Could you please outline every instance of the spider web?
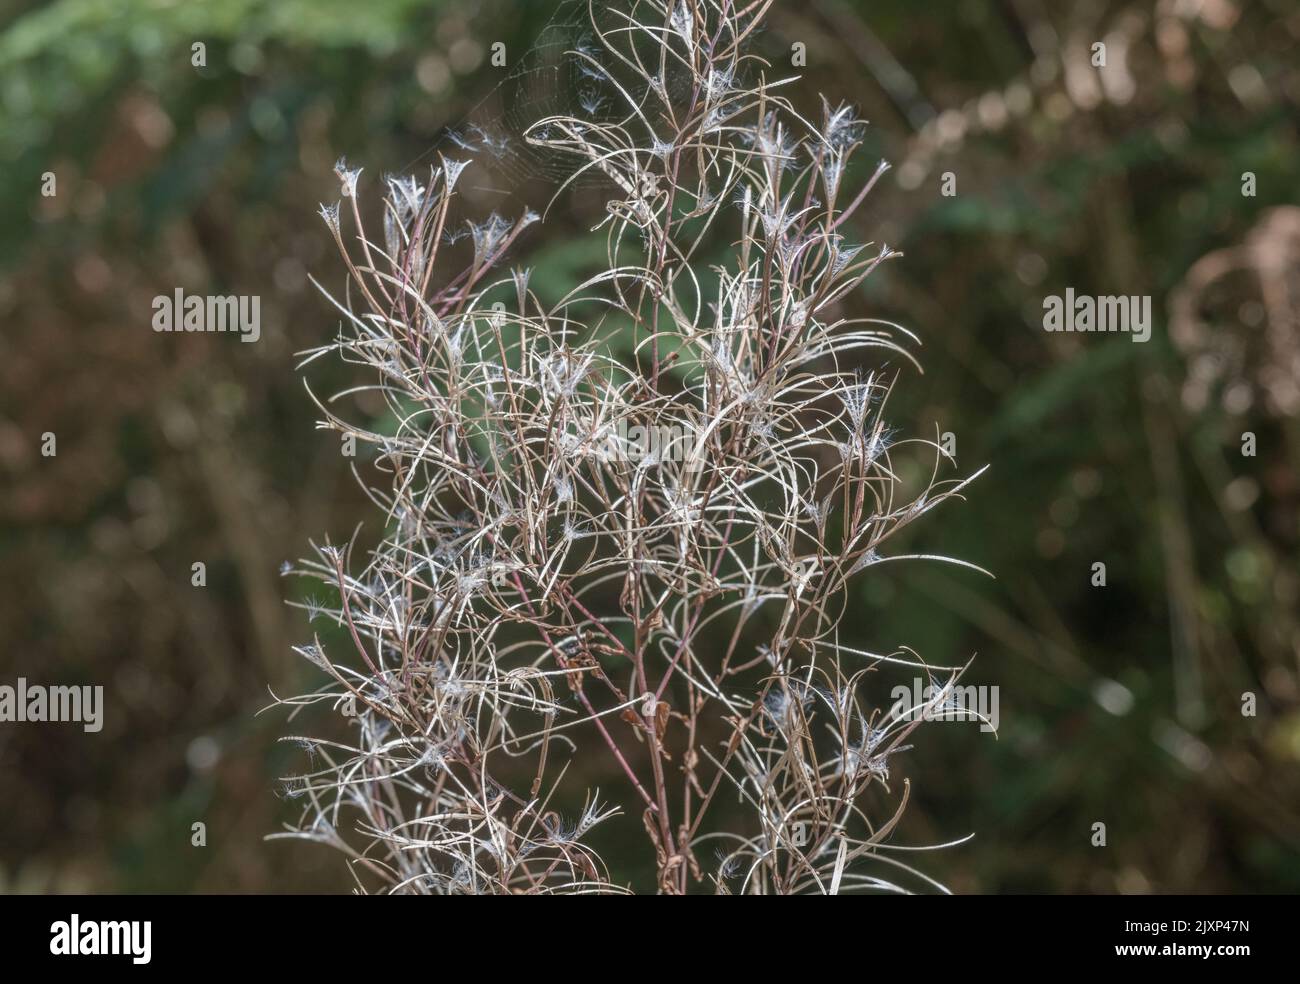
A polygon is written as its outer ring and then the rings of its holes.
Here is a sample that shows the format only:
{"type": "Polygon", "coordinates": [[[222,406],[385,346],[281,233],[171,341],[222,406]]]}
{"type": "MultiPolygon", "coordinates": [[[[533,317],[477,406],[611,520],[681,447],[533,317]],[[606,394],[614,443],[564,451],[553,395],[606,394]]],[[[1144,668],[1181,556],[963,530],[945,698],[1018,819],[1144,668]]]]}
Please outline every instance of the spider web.
{"type": "MultiPolygon", "coordinates": [[[[627,13],[633,12],[657,26],[662,15],[651,4],[571,0],[562,0],[535,38],[527,51],[464,117],[445,128],[433,145],[404,170],[435,161],[440,153],[450,159],[474,161],[469,173],[480,187],[489,175],[495,191],[515,198],[524,187],[540,182],[555,187],[572,177],[585,160],[530,143],[525,135],[537,121],[557,115],[600,124],[622,121],[632,116],[628,96],[644,106],[648,98],[645,80],[633,77],[601,43],[602,32],[622,48],[629,42],[627,13]]],[[[674,102],[690,90],[690,76],[668,63],[663,79],[665,90],[674,102]]],[[[598,171],[589,168],[572,183],[579,188],[606,183],[598,171]]]]}

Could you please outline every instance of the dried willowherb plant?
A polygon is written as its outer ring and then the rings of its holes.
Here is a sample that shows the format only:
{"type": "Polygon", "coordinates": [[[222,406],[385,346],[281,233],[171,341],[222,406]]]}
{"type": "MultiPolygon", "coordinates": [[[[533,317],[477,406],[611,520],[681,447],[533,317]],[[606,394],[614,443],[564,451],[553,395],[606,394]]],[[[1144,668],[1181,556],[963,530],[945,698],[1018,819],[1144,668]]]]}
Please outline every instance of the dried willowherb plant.
{"type": "Polygon", "coordinates": [[[386,434],[358,427],[320,403],[324,426],[372,446],[386,487],[369,490],[388,521],[360,570],[352,547],[323,546],[295,571],[327,583],[334,601],[311,606],[350,642],[338,655],[316,644],[299,649],[329,678],[322,688],[283,704],[331,703],[351,714],[348,741],[305,739],[315,766],[288,784],[306,806],[293,835],[345,851],[362,891],[450,893],[628,892],[629,880],[611,873],[592,841],[644,833],[660,891],[778,894],[938,888],[887,843],[908,796],[886,800],[891,762],[925,709],[871,707],[862,685],[869,672],[888,662],[953,681],[957,670],[840,645],[838,628],[855,575],[886,560],[889,538],[967,484],[936,479],[944,453],[933,441],[912,442],[934,465],[914,495],[892,467],[898,449],[882,416],[890,382],[855,368],[871,348],[908,358],[898,326],[847,313],[853,293],[894,251],[846,242],[847,226],[886,167],[882,162],[856,192],[842,186],[864,128],[848,109],[823,102],[818,124],[799,115],[745,44],[771,4],[710,0],[592,4],[589,38],[569,55],[613,96],[578,115],[546,115],[523,132],[530,153],[573,162],[559,193],[583,183],[614,191],[595,233],[607,236],[606,268],[550,304],[538,298],[526,269],[500,270],[501,259],[538,215],[470,222],[467,246],[454,246],[452,207],[465,164],[445,157],[421,178],[388,179],[381,243],[364,231],[356,172],[339,165],[345,204],[322,209],[351,276],[340,337],[305,360],[332,353],[367,367],[395,422],[386,434]],[[582,778],[605,776],[608,807],[582,778]]]}

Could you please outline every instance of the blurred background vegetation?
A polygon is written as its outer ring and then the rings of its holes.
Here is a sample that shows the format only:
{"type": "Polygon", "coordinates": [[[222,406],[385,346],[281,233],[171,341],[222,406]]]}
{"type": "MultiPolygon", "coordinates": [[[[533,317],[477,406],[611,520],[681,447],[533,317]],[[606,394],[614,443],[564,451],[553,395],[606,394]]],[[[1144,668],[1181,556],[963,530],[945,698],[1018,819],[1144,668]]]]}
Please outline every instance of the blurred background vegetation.
{"type": "MultiPolygon", "coordinates": [[[[872,277],[861,303],[920,334],[925,375],[906,370],[891,400],[893,420],[908,434],[953,433],[962,472],[993,463],[966,502],[933,514],[911,545],[964,558],[996,572],[995,582],[945,566],[887,565],[864,577],[849,633],[880,651],[906,644],[936,664],[977,658],[966,682],[1000,687],[1001,736],[962,723],[923,727],[897,771],[913,780],[911,807],[895,839],[916,845],[976,833],[970,844],[924,857],[924,869],[960,892],[1275,892],[1300,890],[1300,206],[1297,202],[1300,8],[1289,0],[1167,0],[1128,2],[777,0],[758,48],[781,67],[806,45],[802,104],[815,113],[817,91],[853,102],[871,123],[865,157],[895,164],[854,221],[856,238],[897,245],[907,254],[872,277]],[[1153,340],[1043,332],[1042,299],[1071,287],[1082,293],[1152,295],[1153,340]],[[1108,847],[1090,846],[1095,821],[1107,823],[1108,847]],[[1089,62],[1096,41],[1108,46],[1104,71],[1089,62]],[[1096,561],[1107,564],[1107,586],[1091,586],[1096,561]],[[1256,435],[1257,454],[1242,455],[1242,433],[1256,435]]],[[[71,725],[0,726],[0,886],[17,890],[273,892],[347,889],[340,858],[304,845],[262,841],[287,816],[275,780],[296,767],[282,711],[256,712],[311,677],[289,648],[311,636],[279,567],[328,532],[337,542],[374,515],[303,391],[292,354],[333,336],[336,317],[306,278],[343,282],[316,204],[338,198],[332,163],[344,153],[373,180],[427,154],[501,79],[488,47],[502,40],[513,63],[554,13],[550,3],[516,0],[58,0],[0,4],[0,682],[104,684],[109,708],[98,736],[71,725]],[[150,331],[150,301],[175,290],[262,296],[262,341],[150,331]],[[192,822],[207,823],[208,847],[190,847],[192,822]],[[194,561],[208,564],[207,588],[190,586],[194,561]],[[42,433],[57,434],[57,457],[40,456],[42,433]],[[191,65],[193,43],[206,44],[206,67],[191,65]],[[44,173],[56,174],[57,195],[40,195],[44,173]]],[[[577,195],[531,231],[517,258],[556,288],[599,260],[573,245],[591,213],[577,195]]],[[[317,393],[344,380],[322,362],[311,378],[317,393]]],[[[499,203],[467,188],[468,209],[499,203]]]]}

